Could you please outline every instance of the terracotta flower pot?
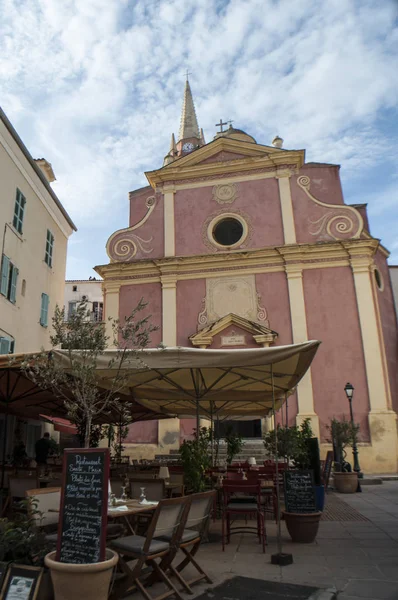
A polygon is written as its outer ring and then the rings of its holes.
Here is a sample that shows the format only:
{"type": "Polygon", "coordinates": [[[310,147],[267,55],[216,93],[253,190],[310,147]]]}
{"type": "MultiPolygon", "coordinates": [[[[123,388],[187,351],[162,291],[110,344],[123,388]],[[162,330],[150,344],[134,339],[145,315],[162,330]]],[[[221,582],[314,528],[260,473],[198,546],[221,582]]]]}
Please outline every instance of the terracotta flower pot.
{"type": "Polygon", "coordinates": [[[356,493],[358,484],[358,474],[355,472],[334,472],[334,485],[337,491],[341,493],[356,493]]]}
{"type": "Polygon", "coordinates": [[[311,543],[315,540],[318,530],[320,517],[321,519],[322,512],[306,513],[294,513],[284,512],[284,517],[288,531],[291,537],[293,542],[300,543],[311,543]]]}
{"type": "Polygon", "coordinates": [[[50,569],[54,590],[55,600],[76,600],[77,597],[87,600],[107,600],[113,570],[118,561],[118,554],[107,548],[105,561],[91,564],[79,564],[63,563],[55,560],[56,552],[51,552],[45,556],[45,564],[50,569]]]}

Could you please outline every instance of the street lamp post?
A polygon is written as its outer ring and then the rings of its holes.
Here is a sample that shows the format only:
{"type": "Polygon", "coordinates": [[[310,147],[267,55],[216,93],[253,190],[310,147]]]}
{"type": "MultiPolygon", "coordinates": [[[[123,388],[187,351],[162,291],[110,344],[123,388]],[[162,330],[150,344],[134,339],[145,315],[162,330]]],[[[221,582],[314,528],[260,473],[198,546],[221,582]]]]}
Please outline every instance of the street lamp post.
{"type": "MultiPolygon", "coordinates": [[[[351,383],[347,383],[344,388],[347,398],[349,402],[350,414],[350,418],[352,426],[355,426],[353,415],[352,403],[354,388],[351,383]]],[[[358,473],[358,478],[364,478],[360,468],[358,457],[358,451],[356,441],[354,438],[352,449],[353,449],[354,466],[353,470],[358,473]]]]}

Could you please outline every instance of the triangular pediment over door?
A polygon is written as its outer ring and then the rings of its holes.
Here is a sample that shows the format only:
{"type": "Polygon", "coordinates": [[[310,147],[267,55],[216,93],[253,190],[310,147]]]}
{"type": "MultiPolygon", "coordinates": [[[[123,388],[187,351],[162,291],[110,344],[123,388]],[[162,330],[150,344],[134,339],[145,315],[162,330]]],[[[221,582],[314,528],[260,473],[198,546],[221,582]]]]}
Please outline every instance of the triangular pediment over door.
{"type": "Polygon", "coordinates": [[[260,346],[267,347],[274,343],[278,335],[276,332],[263,325],[249,320],[232,313],[221,318],[189,337],[193,346],[203,348],[251,348],[260,346]]]}

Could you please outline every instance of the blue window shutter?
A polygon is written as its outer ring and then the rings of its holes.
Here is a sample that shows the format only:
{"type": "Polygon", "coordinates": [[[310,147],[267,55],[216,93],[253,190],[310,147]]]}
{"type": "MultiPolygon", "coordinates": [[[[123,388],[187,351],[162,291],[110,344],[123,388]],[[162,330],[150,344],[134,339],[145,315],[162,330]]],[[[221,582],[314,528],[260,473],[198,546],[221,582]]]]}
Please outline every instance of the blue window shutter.
{"type": "Polygon", "coordinates": [[[9,277],[9,269],[10,261],[8,257],[4,255],[3,254],[2,260],[1,279],[1,283],[0,292],[2,295],[7,296],[8,285],[9,277]]]}
{"type": "Polygon", "coordinates": [[[9,300],[13,303],[17,302],[16,301],[16,296],[17,282],[19,270],[14,266],[12,266],[11,281],[10,296],[9,300]]]}
{"type": "Polygon", "coordinates": [[[17,189],[15,206],[14,211],[13,225],[18,232],[22,234],[23,226],[24,211],[26,203],[26,200],[22,193],[17,189]]]}
{"type": "Polygon", "coordinates": [[[11,340],[8,340],[10,339],[4,337],[0,337],[0,355],[3,354],[8,354],[10,351],[11,340]]]}
{"type": "Polygon", "coordinates": [[[46,293],[42,293],[41,300],[41,307],[40,324],[43,326],[47,326],[48,322],[48,315],[49,297],[46,293]]]}
{"type": "Polygon", "coordinates": [[[46,244],[45,257],[45,261],[48,265],[48,266],[52,267],[53,248],[54,242],[54,237],[50,230],[47,230],[46,244]]]}

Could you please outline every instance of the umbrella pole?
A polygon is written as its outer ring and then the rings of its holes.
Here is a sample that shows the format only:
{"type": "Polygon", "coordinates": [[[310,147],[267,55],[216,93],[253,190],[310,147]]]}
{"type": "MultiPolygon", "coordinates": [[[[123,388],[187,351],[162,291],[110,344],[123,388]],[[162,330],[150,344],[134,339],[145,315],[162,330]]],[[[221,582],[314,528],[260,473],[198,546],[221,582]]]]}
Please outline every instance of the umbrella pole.
{"type": "Polygon", "coordinates": [[[273,366],[271,363],[272,400],[272,408],[274,419],[275,452],[275,463],[276,481],[277,503],[277,544],[278,550],[277,554],[273,554],[271,557],[271,563],[283,566],[288,565],[293,563],[293,558],[291,554],[283,553],[282,548],[280,509],[280,492],[278,462],[278,436],[275,417],[275,394],[274,379],[273,366]]]}
{"type": "Polygon", "coordinates": [[[196,401],[196,431],[197,439],[199,439],[200,427],[200,413],[199,396],[197,396],[196,401]]]}
{"type": "Polygon", "coordinates": [[[213,407],[213,403],[211,400],[210,405],[210,410],[211,430],[210,428],[211,436],[211,465],[214,466],[214,429],[213,424],[214,426],[213,407]]]}

